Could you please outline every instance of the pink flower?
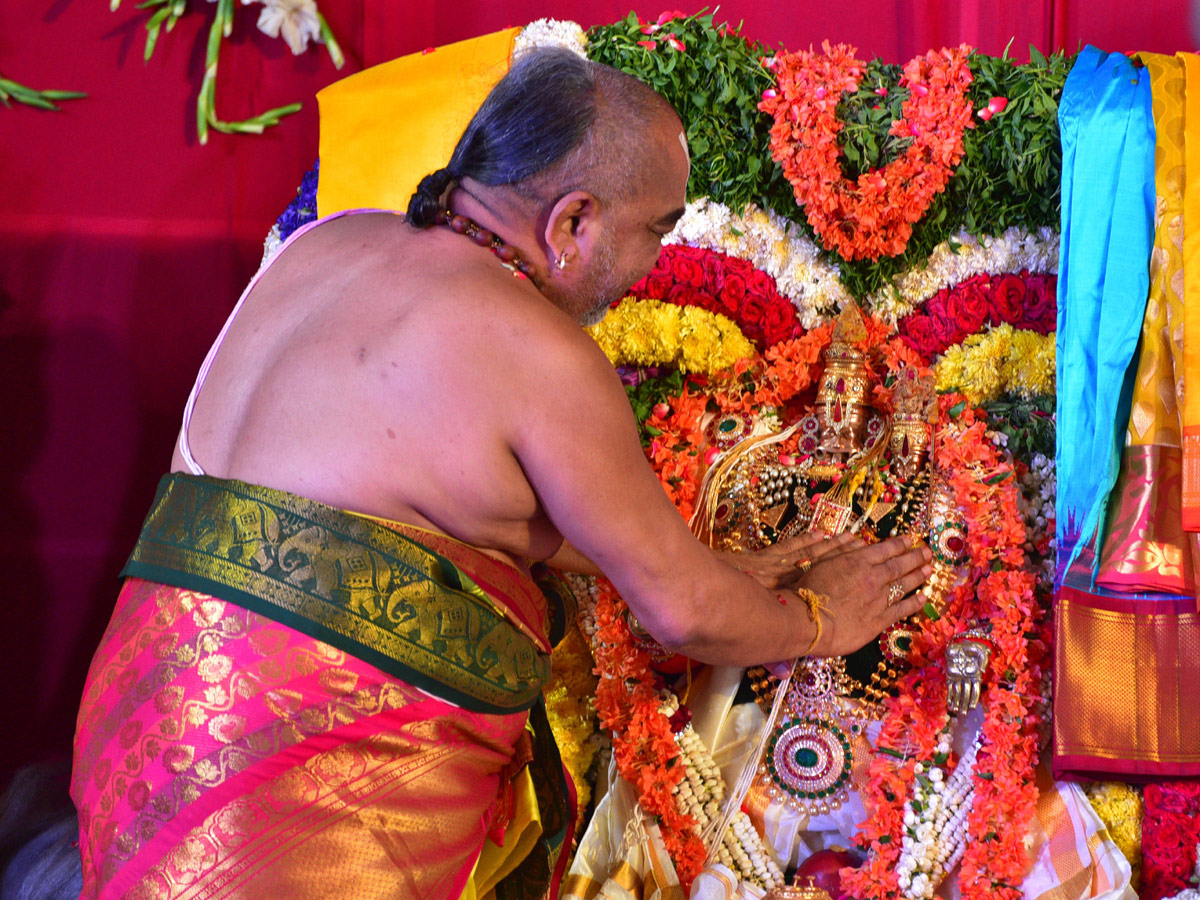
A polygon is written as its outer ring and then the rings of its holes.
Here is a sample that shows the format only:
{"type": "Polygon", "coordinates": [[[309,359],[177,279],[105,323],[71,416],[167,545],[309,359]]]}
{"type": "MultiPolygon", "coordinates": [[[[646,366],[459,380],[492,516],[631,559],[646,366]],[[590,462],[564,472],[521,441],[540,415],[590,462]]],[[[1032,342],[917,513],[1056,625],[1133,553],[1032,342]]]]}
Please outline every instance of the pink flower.
{"type": "Polygon", "coordinates": [[[761,65],[768,70],[774,69],[776,65],[776,59],[773,55],[772,57],[763,57],[759,60],[761,65]]]}
{"type": "Polygon", "coordinates": [[[763,92],[762,96],[764,100],[770,100],[774,99],[778,97],[778,93],[774,88],[768,89],[763,92]]]}
{"type": "Polygon", "coordinates": [[[640,26],[640,30],[642,34],[649,35],[653,33],[658,29],[657,25],[647,23],[640,26]]]}
{"type": "Polygon", "coordinates": [[[927,96],[929,92],[929,88],[925,85],[921,83],[911,83],[909,86],[912,93],[917,96],[922,98],[927,96]]]}
{"type": "Polygon", "coordinates": [[[994,113],[990,108],[984,108],[977,111],[976,114],[980,119],[986,122],[991,119],[994,113]]]}
{"type": "Polygon", "coordinates": [[[988,101],[987,109],[993,114],[1000,114],[1006,107],[1009,101],[1004,97],[993,97],[988,101]]]}
{"type": "Polygon", "coordinates": [[[888,89],[884,86],[880,86],[874,90],[875,94],[882,97],[886,97],[888,93],[888,89]]]}
{"type": "Polygon", "coordinates": [[[686,45],[676,37],[675,33],[669,33],[666,39],[667,43],[675,50],[681,52],[686,52],[686,45]]]}
{"type": "Polygon", "coordinates": [[[657,25],[662,25],[668,21],[675,19],[686,19],[688,14],[678,9],[670,11],[665,11],[660,14],[657,20],[657,25]]]}
{"type": "Polygon", "coordinates": [[[653,412],[656,417],[664,419],[670,414],[670,406],[664,402],[658,402],[653,408],[653,412]]]}
{"type": "Polygon", "coordinates": [[[644,40],[636,42],[638,45],[643,47],[649,50],[654,50],[657,46],[657,42],[653,40],[644,40]]]}

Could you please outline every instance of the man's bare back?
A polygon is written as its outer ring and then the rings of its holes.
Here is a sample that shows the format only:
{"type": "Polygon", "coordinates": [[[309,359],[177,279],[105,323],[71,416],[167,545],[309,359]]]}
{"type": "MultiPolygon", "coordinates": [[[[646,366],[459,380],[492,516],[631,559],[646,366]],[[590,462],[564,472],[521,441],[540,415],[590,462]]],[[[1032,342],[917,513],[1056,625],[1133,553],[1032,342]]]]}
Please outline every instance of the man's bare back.
{"type": "MultiPolygon", "coordinates": [[[[529,283],[515,280],[490,256],[447,230],[417,231],[393,214],[371,213],[344,216],[318,226],[289,246],[255,285],[230,328],[196,402],[188,436],[193,454],[208,475],[270,485],[343,508],[443,532],[517,563],[550,557],[561,543],[512,451],[513,441],[521,429],[520,362],[531,356],[588,353],[590,339],[563,313],[546,302],[529,283]]],[[[177,448],[172,469],[185,468],[177,448]]]]}

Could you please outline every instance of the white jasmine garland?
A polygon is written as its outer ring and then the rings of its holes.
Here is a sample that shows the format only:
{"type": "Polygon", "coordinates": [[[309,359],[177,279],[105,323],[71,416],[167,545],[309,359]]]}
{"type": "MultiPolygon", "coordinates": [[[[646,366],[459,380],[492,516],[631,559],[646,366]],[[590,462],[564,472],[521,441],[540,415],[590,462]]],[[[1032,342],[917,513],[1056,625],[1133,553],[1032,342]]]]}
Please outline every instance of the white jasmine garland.
{"type": "Polygon", "coordinates": [[[1025,547],[1027,554],[1034,554],[1036,546],[1048,537],[1049,549],[1038,570],[1037,577],[1044,587],[1049,587],[1053,582],[1055,562],[1055,512],[1056,476],[1054,459],[1040,453],[1035,453],[1028,463],[1028,471],[1019,478],[1018,504],[1027,529],[1027,538],[1025,547]]]}
{"type": "MultiPolygon", "coordinates": [[[[718,767],[704,744],[690,724],[674,735],[679,751],[679,761],[685,768],[685,778],[674,788],[674,797],[678,809],[694,818],[701,833],[709,822],[721,816],[720,804],[725,795],[725,784],[718,767]]],[[[784,885],[784,876],[745,813],[739,810],[722,836],[716,855],[719,862],[735,872],[741,880],[768,889],[784,885]]],[[[662,709],[663,715],[672,716],[679,708],[678,698],[667,692],[662,709]]]]}
{"type": "Polygon", "coordinates": [[[271,228],[264,242],[264,248],[259,270],[263,268],[269,263],[282,247],[282,241],[280,229],[277,222],[271,228]]]}
{"type": "Polygon", "coordinates": [[[571,590],[577,602],[577,609],[576,620],[581,631],[586,638],[593,653],[597,650],[595,636],[598,630],[595,619],[595,611],[598,600],[597,580],[593,577],[564,572],[563,577],[571,590]]]}
{"type": "Polygon", "coordinates": [[[573,21],[542,18],[531,23],[521,30],[515,38],[512,55],[514,60],[527,50],[544,47],[563,47],[586,59],[587,36],[583,28],[573,21]]]}
{"type": "MultiPolygon", "coordinates": [[[[959,761],[953,772],[947,777],[942,763],[917,763],[911,796],[905,806],[901,852],[897,866],[898,883],[905,897],[911,900],[930,900],[948,871],[959,862],[966,848],[967,820],[973,798],[972,777],[978,742],[978,737],[959,761]]],[[[935,759],[947,758],[951,748],[949,727],[940,734],[935,750],[935,759]]]]}

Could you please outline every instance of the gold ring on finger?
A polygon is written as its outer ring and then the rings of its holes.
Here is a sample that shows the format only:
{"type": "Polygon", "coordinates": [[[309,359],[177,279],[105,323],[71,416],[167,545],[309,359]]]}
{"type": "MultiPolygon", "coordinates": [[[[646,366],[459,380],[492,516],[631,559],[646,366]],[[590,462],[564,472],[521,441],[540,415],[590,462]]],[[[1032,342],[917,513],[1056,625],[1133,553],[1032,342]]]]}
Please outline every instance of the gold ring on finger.
{"type": "Polygon", "coordinates": [[[905,595],[904,589],[899,581],[894,581],[889,585],[888,594],[887,606],[890,607],[899,603],[905,595]]]}
{"type": "Polygon", "coordinates": [[[794,568],[800,573],[806,573],[812,566],[813,562],[811,558],[806,557],[795,561],[794,568]]]}

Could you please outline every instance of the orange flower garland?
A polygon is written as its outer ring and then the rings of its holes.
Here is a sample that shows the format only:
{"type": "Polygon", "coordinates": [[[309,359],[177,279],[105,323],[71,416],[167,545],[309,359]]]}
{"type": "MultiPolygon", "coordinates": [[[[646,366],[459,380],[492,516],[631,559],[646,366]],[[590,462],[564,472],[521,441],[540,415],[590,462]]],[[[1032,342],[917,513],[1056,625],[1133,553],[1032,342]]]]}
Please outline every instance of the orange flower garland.
{"type": "Polygon", "coordinates": [[[843,176],[838,136],[843,126],[835,114],[842,92],[856,91],[865,63],[855,58],[855,48],[822,42],[823,54],[807,51],[776,56],[773,66],[778,88],[766,92],[759,108],[775,117],[771,133],[772,156],[781,165],[808,220],[827,248],[850,260],[896,256],[905,249],[915,223],[924,215],[934,197],[943,190],[964,153],[963,130],[971,125],[972,107],[965,93],[972,79],[967,63],[969,50],[966,46],[927,53],[906,63],[901,83],[911,94],[902,106],[903,118],[894,122],[890,134],[913,139],[903,154],[882,168],[864,173],[852,182],[843,176]]]}
{"type": "Polygon", "coordinates": [[[1048,657],[1042,634],[1044,627],[1033,593],[1034,576],[1024,569],[1024,528],[1017,508],[1015,480],[984,435],[984,422],[970,409],[963,410],[955,428],[948,428],[948,410],[961,399],[957,394],[940,397],[941,421],[937,446],[939,468],[954,472],[950,480],[958,505],[968,523],[969,575],[949,596],[946,613],[937,620],[922,620],[909,657],[914,669],[900,681],[898,696],[890,699],[863,798],[869,817],[860,827],[860,842],[871,854],[862,868],[842,870],[843,885],[854,898],[895,898],[903,896],[895,869],[900,858],[905,804],[913,787],[915,764],[931,761],[938,736],[947,721],[945,673],[940,662],[948,643],[976,621],[988,622],[996,648],[990,661],[979,749],[972,784],[975,798],[967,821],[968,841],[958,880],[963,900],[1017,900],[1027,865],[1024,842],[1036,803],[1034,768],[1037,762],[1038,688],[1048,657]]]}
{"type": "Polygon", "coordinates": [[[596,693],[596,708],[601,726],[613,733],[613,753],[620,775],[636,789],[640,806],[647,815],[656,817],[666,846],[685,894],[703,867],[706,854],[694,820],[677,809],[672,789],[686,776],[685,766],[678,764],[680,754],[669,719],[662,713],[662,699],[649,666],[649,655],[635,646],[623,615],[626,605],[607,580],[599,580],[595,615],[597,628],[594,655],[600,680],[596,693]]]}

